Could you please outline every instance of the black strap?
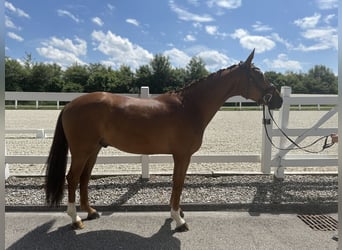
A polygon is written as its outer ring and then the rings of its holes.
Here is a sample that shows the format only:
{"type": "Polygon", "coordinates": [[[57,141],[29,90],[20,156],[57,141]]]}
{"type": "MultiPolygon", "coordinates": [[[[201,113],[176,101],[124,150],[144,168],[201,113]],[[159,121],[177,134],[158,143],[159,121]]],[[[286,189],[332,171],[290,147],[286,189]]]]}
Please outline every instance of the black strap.
{"type": "Polygon", "coordinates": [[[283,148],[281,148],[275,145],[272,140],[268,133],[267,126],[266,128],[266,123],[270,125],[270,119],[266,119],[265,106],[264,104],[263,106],[263,121],[264,127],[266,134],[267,137],[272,146],[279,150],[284,150],[288,151],[293,150],[302,150],[308,153],[319,153],[330,147],[334,145],[336,143],[332,142],[328,143],[328,139],[330,135],[323,136],[317,139],[311,143],[305,146],[301,146],[299,145],[287,135],[286,134],[278,125],[275,121],[272,114],[270,110],[268,110],[270,118],[276,126],[288,141],[292,143],[296,148],[289,149],[283,148]],[[311,147],[323,139],[325,139],[324,143],[321,150],[317,151],[308,150],[307,148],[311,147]]]}

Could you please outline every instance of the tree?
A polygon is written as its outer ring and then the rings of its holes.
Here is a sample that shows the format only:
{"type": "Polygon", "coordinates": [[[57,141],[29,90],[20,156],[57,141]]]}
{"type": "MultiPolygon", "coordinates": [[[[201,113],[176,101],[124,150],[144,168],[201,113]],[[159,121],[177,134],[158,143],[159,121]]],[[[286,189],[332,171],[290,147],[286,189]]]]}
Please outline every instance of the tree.
{"type": "MultiPolygon", "coordinates": [[[[193,57],[185,68],[172,68],[169,58],[157,53],[149,64],[140,66],[134,73],[129,66],[123,65],[116,71],[99,63],[86,65],[74,64],[65,69],[56,64],[40,63],[34,62],[31,54],[26,53],[21,63],[21,61],[5,57],[5,73],[6,91],[51,91],[80,92],[107,91],[119,93],[139,93],[141,86],[149,86],[151,93],[162,93],[180,88],[192,81],[208,76],[209,72],[206,69],[203,60],[199,57],[193,57]]],[[[306,73],[298,72],[290,72],[282,73],[271,71],[265,73],[265,78],[279,89],[283,86],[290,86],[292,89],[292,93],[325,94],[337,94],[337,77],[330,69],[323,65],[316,65],[306,73]]]]}
{"type": "Polygon", "coordinates": [[[274,85],[276,88],[280,90],[282,86],[285,86],[286,84],[282,76],[283,76],[282,74],[274,71],[264,72],[264,77],[265,77],[267,81],[274,85]]]}
{"type": "Polygon", "coordinates": [[[190,61],[186,67],[187,77],[187,81],[191,82],[191,81],[203,78],[207,76],[208,76],[209,73],[205,67],[205,64],[203,60],[199,57],[193,57],[190,61]]]}
{"type": "Polygon", "coordinates": [[[56,64],[54,64],[36,63],[32,65],[30,74],[28,78],[28,83],[25,89],[23,90],[28,91],[36,91],[40,92],[45,91],[60,91],[62,88],[62,71],[60,66],[56,64]]]}
{"type": "Polygon", "coordinates": [[[150,84],[152,77],[152,70],[150,66],[151,65],[142,65],[136,70],[135,77],[132,88],[132,92],[135,93],[139,93],[141,87],[144,86],[150,86],[150,84]]]}
{"type": "Polygon", "coordinates": [[[282,86],[288,86],[292,88],[292,93],[306,93],[306,88],[304,85],[303,78],[303,74],[296,73],[292,72],[288,72],[284,74],[272,71],[264,73],[266,80],[271,83],[279,90],[280,90],[282,86]]]}
{"type": "Polygon", "coordinates": [[[183,68],[174,68],[176,69],[172,69],[171,74],[171,83],[173,84],[168,87],[170,88],[166,88],[165,91],[169,91],[181,88],[185,86],[187,82],[187,73],[185,69],[183,68]]]}
{"type": "Polygon", "coordinates": [[[89,76],[87,82],[84,87],[84,91],[86,92],[103,91],[110,91],[110,85],[112,81],[113,83],[114,74],[112,69],[111,68],[107,68],[104,66],[100,64],[91,64],[88,66],[89,76]]]}
{"type": "Polygon", "coordinates": [[[122,65],[116,73],[116,80],[114,86],[113,92],[122,93],[127,93],[132,92],[133,89],[134,75],[130,67],[125,65],[122,65]]]}
{"type": "Polygon", "coordinates": [[[5,90],[8,91],[22,91],[23,89],[24,82],[25,82],[28,75],[28,73],[25,69],[23,65],[22,65],[16,60],[6,57],[5,62],[5,90]]]}
{"type": "Polygon", "coordinates": [[[89,73],[87,67],[88,66],[80,65],[76,63],[66,69],[64,73],[64,84],[63,89],[64,91],[73,92],[79,92],[80,90],[84,91],[84,86],[88,83],[89,73]]]}
{"type": "Polygon", "coordinates": [[[150,63],[150,64],[152,71],[152,75],[150,81],[150,88],[151,92],[156,93],[161,93],[168,89],[170,85],[171,68],[171,64],[168,57],[166,57],[160,54],[158,54],[154,56],[154,57],[150,63]]]}
{"type": "Polygon", "coordinates": [[[334,74],[330,69],[323,65],[317,65],[308,71],[308,73],[305,78],[305,84],[309,94],[336,94],[337,92],[337,78],[334,74]]]}
{"type": "Polygon", "coordinates": [[[295,93],[306,93],[307,91],[307,89],[304,83],[303,78],[303,74],[300,74],[292,72],[289,72],[284,75],[281,77],[285,79],[284,80],[286,86],[290,86],[292,88],[292,92],[295,93]]]}
{"type": "Polygon", "coordinates": [[[84,92],[84,90],[83,86],[77,83],[67,82],[69,83],[64,83],[63,87],[62,88],[62,92],[73,92],[80,93],[84,92]]]}

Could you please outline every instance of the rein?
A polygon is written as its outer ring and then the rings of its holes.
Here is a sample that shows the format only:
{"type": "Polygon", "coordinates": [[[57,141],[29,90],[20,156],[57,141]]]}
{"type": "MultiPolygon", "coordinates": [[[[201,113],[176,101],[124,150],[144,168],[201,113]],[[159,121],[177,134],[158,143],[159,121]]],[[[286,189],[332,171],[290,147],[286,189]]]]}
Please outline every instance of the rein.
{"type": "Polygon", "coordinates": [[[301,146],[298,144],[287,135],[278,125],[275,121],[271,112],[268,110],[269,115],[271,119],[267,119],[266,120],[266,116],[265,105],[263,105],[263,123],[266,134],[267,137],[272,146],[279,150],[284,150],[288,151],[293,150],[302,150],[308,153],[319,153],[330,147],[334,145],[336,143],[332,142],[328,143],[328,139],[330,135],[323,136],[317,139],[311,143],[305,146],[301,146]],[[281,148],[275,145],[272,140],[268,133],[268,131],[266,125],[270,123],[272,119],[273,122],[287,140],[293,144],[296,147],[291,149],[285,148],[281,148]],[[313,151],[308,149],[307,148],[311,147],[316,144],[323,139],[324,143],[321,150],[317,151],[313,151]]]}

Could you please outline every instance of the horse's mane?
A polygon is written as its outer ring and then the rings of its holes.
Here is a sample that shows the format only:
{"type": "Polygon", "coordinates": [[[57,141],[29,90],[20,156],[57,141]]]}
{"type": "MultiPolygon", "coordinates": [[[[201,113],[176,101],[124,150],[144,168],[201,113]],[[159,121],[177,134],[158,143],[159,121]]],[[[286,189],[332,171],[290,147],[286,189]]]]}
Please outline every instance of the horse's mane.
{"type": "Polygon", "coordinates": [[[221,69],[213,73],[212,73],[205,77],[198,79],[190,81],[190,82],[183,87],[180,88],[175,90],[174,90],[168,92],[173,93],[178,94],[188,90],[194,87],[200,83],[204,81],[210,80],[211,79],[225,71],[230,71],[236,67],[240,65],[237,64],[233,64],[235,65],[230,66],[227,68],[221,69]]]}
{"type": "MultiPolygon", "coordinates": [[[[167,94],[171,94],[171,95],[175,94],[176,95],[182,95],[189,91],[190,91],[200,84],[207,81],[212,79],[217,76],[222,74],[222,72],[228,71],[228,73],[237,68],[238,67],[243,66],[243,63],[245,63],[241,61],[240,63],[232,65],[226,68],[222,69],[210,74],[207,76],[199,79],[193,80],[186,84],[184,85],[186,86],[177,89],[168,91],[167,94]]],[[[252,63],[250,69],[262,74],[261,70],[252,63]]]]}

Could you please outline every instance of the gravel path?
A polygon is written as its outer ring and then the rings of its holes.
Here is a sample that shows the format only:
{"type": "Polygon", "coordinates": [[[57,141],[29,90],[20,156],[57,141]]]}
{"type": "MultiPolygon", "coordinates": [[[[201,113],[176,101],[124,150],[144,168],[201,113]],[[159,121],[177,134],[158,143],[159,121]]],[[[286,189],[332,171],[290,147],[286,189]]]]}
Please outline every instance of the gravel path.
{"type": "MultiPolygon", "coordinates": [[[[338,199],[338,184],[337,175],[287,175],[284,181],[275,180],[272,176],[260,175],[235,175],[215,176],[191,175],[186,177],[186,182],[182,196],[182,204],[188,205],[197,204],[203,208],[211,209],[215,206],[221,205],[225,208],[244,209],[258,209],[262,210],[269,209],[305,209],[311,212],[317,211],[336,212],[338,199]]],[[[171,175],[153,175],[147,182],[134,175],[128,176],[116,176],[96,178],[91,180],[89,185],[90,203],[104,210],[121,209],[118,207],[140,207],[155,205],[167,209],[171,193],[171,175]]],[[[45,206],[44,181],[43,177],[27,178],[10,177],[6,182],[6,207],[11,208],[19,206],[26,207],[32,207],[36,210],[45,206]]],[[[66,196],[61,205],[66,205],[66,196]]]]}

